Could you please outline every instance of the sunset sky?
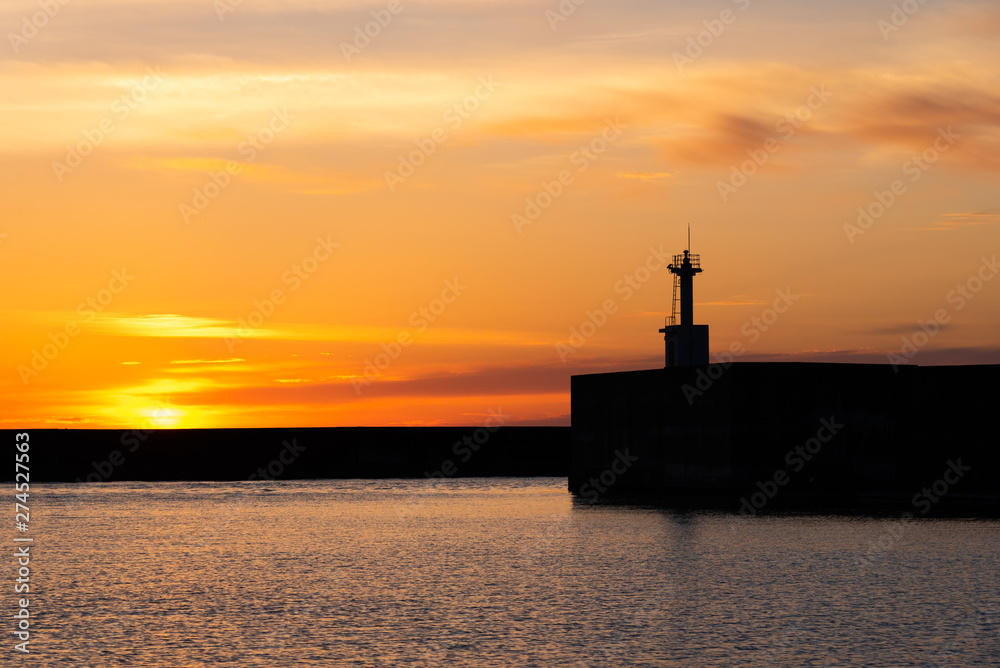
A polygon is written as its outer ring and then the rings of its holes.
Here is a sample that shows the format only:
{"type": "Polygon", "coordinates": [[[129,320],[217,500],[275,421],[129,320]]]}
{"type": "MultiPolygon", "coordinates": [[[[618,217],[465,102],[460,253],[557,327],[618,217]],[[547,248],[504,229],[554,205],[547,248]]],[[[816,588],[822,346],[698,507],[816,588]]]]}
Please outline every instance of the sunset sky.
{"type": "Polygon", "coordinates": [[[9,0],[1,4],[0,163],[4,207],[0,225],[3,333],[0,417],[7,427],[188,427],[482,424],[498,411],[508,424],[568,424],[571,374],[663,366],[663,320],[670,310],[671,278],[659,258],[685,250],[687,224],[705,270],[695,281],[695,322],[710,325],[712,352],[742,343],[746,360],[887,362],[916,336],[912,364],[1000,363],[1000,267],[1000,7],[994,2],[802,2],[753,0],[674,3],[549,0],[343,2],[298,0],[9,0]]]}

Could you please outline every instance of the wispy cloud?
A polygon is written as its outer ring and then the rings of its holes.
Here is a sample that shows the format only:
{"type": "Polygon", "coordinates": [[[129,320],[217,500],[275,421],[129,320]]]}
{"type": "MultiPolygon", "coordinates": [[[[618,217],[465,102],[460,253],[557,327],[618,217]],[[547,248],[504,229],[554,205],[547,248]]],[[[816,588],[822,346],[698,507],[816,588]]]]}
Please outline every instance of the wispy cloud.
{"type": "MultiPolygon", "coordinates": [[[[220,319],[188,316],[177,314],[154,314],[131,316],[102,313],[97,316],[93,326],[94,330],[100,333],[123,336],[159,337],[212,338],[224,338],[233,336],[236,323],[220,319]]],[[[258,330],[253,333],[258,336],[274,332],[258,330]]]]}
{"type": "Polygon", "coordinates": [[[651,180],[658,180],[670,178],[674,175],[668,172],[619,172],[617,175],[618,178],[628,179],[651,180]]]}
{"type": "Polygon", "coordinates": [[[914,228],[914,229],[928,231],[951,231],[957,229],[966,227],[1000,223],[1000,209],[993,209],[975,212],[955,213],[945,214],[930,226],[914,228]]]}
{"type": "Polygon", "coordinates": [[[725,300],[722,301],[695,302],[695,305],[702,306],[739,306],[762,305],[770,302],[757,300],[725,300]]]}

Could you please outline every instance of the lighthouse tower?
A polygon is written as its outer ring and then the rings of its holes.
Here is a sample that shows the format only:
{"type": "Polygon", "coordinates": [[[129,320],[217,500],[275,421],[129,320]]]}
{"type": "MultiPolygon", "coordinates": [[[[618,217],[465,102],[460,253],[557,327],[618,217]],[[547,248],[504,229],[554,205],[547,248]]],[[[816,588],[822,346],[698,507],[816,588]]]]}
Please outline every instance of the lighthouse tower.
{"type": "Polygon", "coordinates": [[[705,364],[709,364],[708,343],[709,339],[708,325],[693,325],[693,277],[702,272],[699,255],[691,254],[689,250],[685,250],[682,255],[675,255],[668,268],[674,276],[673,289],[672,312],[665,320],[665,326],[659,332],[664,334],[666,359],[665,367],[672,367],[705,364]]]}

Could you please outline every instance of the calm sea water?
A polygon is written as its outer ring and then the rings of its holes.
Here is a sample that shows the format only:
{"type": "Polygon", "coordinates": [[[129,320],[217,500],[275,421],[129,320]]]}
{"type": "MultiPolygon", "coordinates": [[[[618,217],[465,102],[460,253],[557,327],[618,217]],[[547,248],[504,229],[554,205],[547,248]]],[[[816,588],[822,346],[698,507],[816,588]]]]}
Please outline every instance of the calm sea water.
{"type": "Polygon", "coordinates": [[[41,666],[758,666],[945,666],[1000,665],[1000,521],[858,519],[833,516],[789,516],[748,519],[721,513],[682,513],[634,507],[596,507],[572,503],[563,478],[244,483],[137,483],[32,486],[32,627],[30,659],[14,655],[12,635],[3,653],[17,664],[41,666]]]}

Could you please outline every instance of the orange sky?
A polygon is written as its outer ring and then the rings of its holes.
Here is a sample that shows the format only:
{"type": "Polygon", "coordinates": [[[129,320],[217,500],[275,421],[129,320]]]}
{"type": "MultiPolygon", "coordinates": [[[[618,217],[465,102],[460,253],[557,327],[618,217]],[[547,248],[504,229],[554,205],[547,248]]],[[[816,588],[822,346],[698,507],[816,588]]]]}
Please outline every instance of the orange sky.
{"type": "Polygon", "coordinates": [[[691,2],[346,2],[198,0],[75,0],[64,4],[17,0],[0,5],[6,44],[0,50],[0,174],[5,204],[0,226],[3,328],[2,421],[10,427],[172,427],[480,424],[500,410],[509,424],[568,424],[570,374],[662,366],[662,324],[670,305],[670,277],[659,258],[684,250],[687,223],[705,270],[695,281],[696,322],[710,324],[713,352],[744,344],[747,358],[885,362],[915,339],[909,360],[919,364],[1000,362],[1000,280],[992,281],[1000,238],[1000,11],[993,2],[936,2],[894,13],[893,3],[691,2]]]}

